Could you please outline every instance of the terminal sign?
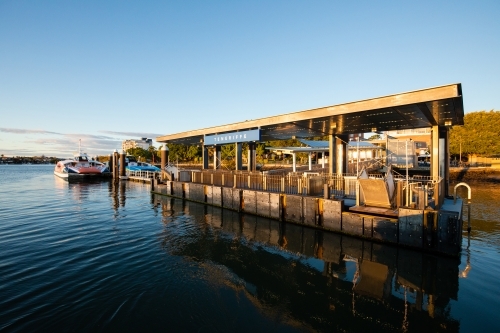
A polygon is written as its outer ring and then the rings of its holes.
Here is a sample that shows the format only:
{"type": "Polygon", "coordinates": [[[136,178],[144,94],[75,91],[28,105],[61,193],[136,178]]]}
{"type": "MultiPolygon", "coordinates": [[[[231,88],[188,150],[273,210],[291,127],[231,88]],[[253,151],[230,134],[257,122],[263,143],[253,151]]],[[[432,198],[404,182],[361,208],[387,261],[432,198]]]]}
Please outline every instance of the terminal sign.
{"type": "Polygon", "coordinates": [[[260,129],[254,129],[256,130],[251,130],[235,132],[226,133],[222,134],[206,135],[204,137],[204,145],[213,145],[234,143],[241,142],[260,141],[260,129]]]}

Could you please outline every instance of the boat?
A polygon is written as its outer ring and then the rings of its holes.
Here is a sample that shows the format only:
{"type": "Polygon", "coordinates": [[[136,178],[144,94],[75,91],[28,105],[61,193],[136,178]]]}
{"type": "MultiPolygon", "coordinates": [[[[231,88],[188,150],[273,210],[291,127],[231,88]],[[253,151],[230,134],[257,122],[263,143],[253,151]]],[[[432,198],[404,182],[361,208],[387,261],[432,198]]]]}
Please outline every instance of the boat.
{"type": "Polygon", "coordinates": [[[68,159],[57,162],[54,170],[54,174],[59,177],[68,180],[87,179],[103,177],[108,177],[111,175],[109,169],[105,164],[91,158],[87,154],[79,152],[74,154],[73,159],[68,159]]]}
{"type": "Polygon", "coordinates": [[[127,155],[125,159],[125,164],[127,172],[128,171],[142,171],[159,172],[162,170],[161,169],[151,164],[144,162],[138,162],[134,156],[127,155]]]}

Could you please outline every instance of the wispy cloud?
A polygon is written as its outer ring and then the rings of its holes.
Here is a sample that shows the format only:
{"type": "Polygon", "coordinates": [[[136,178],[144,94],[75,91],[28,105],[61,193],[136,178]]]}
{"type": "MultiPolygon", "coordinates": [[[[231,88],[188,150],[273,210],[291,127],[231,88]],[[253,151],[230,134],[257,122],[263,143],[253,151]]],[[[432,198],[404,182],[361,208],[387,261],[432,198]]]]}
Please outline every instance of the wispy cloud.
{"type": "Polygon", "coordinates": [[[34,156],[41,155],[62,157],[69,156],[78,151],[80,144],[82,151],[92,155],[107,155],[111,153],[116,149],[120,150],[124,139],[147,137],[153,139],[161,135],[153,133],[126,132],[106,131],[97,131],[104,134],[64,133],[54,132],[45,130],[35,129],[0,128],[0,133],[7,133],[3,136],[14,135],[21,135],[22,139],[15,139],[9,140],[9,144],[5,146],[6,138],[0,138],[2,142],[0,149],[2,153],[11,155],[22,156],[34,156]]]}
{"type": "Polygon", "coordinates": [[[149,138],[155,138],[159,136],[162,136],[163,134],[152,133],[136,132],[125,132],[107,131],[100,131],[100,132],[114,135],[131,137],[142,138],[144,137],[149,138]]]}
{"type": "Polygon", "coordinates": [[[53,134],[59,135],[63,133],[51,132],[51,131],[27,129],[7,128],[0,128],[0,132],[10,133],[19,134],[48,134],[55,135],[53,134]]]}

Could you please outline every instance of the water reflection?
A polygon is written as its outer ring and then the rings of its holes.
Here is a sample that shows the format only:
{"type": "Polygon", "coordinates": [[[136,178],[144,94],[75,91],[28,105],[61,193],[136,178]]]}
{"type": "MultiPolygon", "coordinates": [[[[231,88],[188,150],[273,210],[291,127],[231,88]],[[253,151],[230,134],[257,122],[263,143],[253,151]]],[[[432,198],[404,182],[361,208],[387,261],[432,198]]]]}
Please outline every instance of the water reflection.
{"type": "Polygon", "coordinates": [[[162,245],[170,254],[225,266],[245,282],[245,287],[249,296],[257,306],[274,315],[276,311],[286,312],[288,317],[316,330],[336,330],[357,331],[361,330],[432,331],[459,331],[459,322],[450,316],[451,300],[457,300],[460,259],[441,257],[294,225],[242,214],[218,208],[155,195],[154,204],[161,208],[162,218],[166,228],[162,245]]]}
{"type": "MultiPolygon", "coordinates": [[[[81,202],[90,198],[92,194],[97,192],[106,186],[111,186],[111,182],[106,180],[82,180],[80,181],[76,180],[68,181],[55,176],[54,177],[54,188],[64,194],[66,193],[71,196],[71,198],[77,202],[81,202]]],[[[125,193],[123,191],[123,197],[125,197],[125,193]]]]}
{"type": "Polygon", "coordinates": [[[106,183],[108,183],[108,191],[110,194],[111,199],[112,197],[112,205],[115,211],[120,207],[125,207],[126,197],[126,189],[127,183],[122,181],[114,181],[112,180],[106,183]]]}

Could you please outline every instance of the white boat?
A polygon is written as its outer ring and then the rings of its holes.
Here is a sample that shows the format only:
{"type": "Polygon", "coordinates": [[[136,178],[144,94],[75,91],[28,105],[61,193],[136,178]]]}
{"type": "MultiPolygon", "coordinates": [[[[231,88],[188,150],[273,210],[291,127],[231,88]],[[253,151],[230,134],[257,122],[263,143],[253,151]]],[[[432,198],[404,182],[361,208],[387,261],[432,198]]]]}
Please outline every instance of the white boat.
{"type": "Polygon", "coordinates": [[[110,173],[108,168],[105,164],[95,160],[91,159],[87,154],[83,153],[75,153],[73,159],[64,160],[57,162],[54,170],[54,174],[59,177],[68,180],[86,179],[90,178],[109,177],[110,173]]]}

